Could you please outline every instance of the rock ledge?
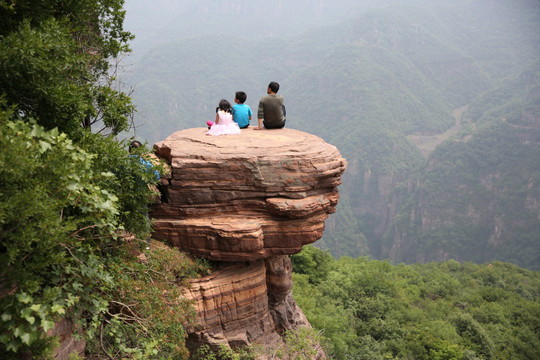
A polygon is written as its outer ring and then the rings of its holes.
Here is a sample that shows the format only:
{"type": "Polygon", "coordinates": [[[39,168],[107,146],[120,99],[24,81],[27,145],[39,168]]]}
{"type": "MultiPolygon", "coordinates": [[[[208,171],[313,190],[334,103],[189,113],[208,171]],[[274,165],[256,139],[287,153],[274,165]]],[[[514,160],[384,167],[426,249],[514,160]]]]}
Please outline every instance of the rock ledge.
{"type": "Polygon", "coordinates": [[[196,255],[219,261],[253,261],[277,255],[287,255],[299,252],[302,246],[313,242],[321,237],[327,215],[333,213],[339,198],[337,187],[341,182],[340,177],[348,164],[336,148],[313,135],[293,129],[263,130],[244,129],[241,135],[207,136],[205,128],[195,128],[176,132],[154,146],[158,156],[165,159],[171,165],[172,171],[170,178],[163,180],[162,202],[154,207],[152,217],[156,219],[154,227],[156,238],[167,239],[181,249],[196,255]]]}

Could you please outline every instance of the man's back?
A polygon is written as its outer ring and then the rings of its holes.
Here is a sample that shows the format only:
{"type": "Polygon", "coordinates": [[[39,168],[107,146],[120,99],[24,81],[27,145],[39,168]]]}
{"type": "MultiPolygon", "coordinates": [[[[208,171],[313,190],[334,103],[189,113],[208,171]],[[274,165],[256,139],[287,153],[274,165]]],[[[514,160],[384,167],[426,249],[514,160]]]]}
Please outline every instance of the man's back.
{"type": "Polygon", "coordinates": [[[275,94],[270,94],[263,96],[260,100],[258,108],[258,118],[263,120],[264,126],[267,128],[282,128],[285,123],[285,117],[283,113],[283,105],[284,101],[282,96],[275,94]]]}

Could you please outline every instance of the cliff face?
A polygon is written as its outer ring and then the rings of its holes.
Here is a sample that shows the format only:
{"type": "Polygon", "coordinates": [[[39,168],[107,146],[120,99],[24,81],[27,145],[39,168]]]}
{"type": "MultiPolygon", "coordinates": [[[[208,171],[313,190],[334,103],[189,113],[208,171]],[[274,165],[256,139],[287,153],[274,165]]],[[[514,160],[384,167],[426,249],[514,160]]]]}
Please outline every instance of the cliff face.
{"type": "Polygon", "coordinates": [[[540,159],[539,154],[540,124],[522,122],[518,125],[502,120],[481,126],[473,135],[460,140],[453,140],[442,143],[430,156],[419,170],[411,176],[396,219],[389,228],[383,253],[395,261],[414,262],[444,261],[450,259],[480,263],[495,261],[506,261],[532,269],[539,269],[539,258],[537,248],[540,225],[540,159]]]}
{"type": "Polygon", "coordinates": [[[270,344],[280,342],[279,334],[284,330],[310,325],[292,298],[291,264],[287,255],[299,252],[303,245],[312,243],[321,237],[328,214],[333,213],[339,197],[337,189],[347,163],[336,148],[315,136],[292,129],[262,130],[244,129],[240,135],[206,136],[204,127],[178,131],[155,145],[156,154],[167,161],[171,168],[171,175],[162,179],[162,198],[160,203],[155,205],[151,215],[154,219],[154,238],[168,241],[184,251],[219,262],[219,269],[209,276],[193,281],[185,296],[194,299],[198,322],[189,332],[188,342],[192,348],[202,344],[239,346],[253,343],[270,344]]]}

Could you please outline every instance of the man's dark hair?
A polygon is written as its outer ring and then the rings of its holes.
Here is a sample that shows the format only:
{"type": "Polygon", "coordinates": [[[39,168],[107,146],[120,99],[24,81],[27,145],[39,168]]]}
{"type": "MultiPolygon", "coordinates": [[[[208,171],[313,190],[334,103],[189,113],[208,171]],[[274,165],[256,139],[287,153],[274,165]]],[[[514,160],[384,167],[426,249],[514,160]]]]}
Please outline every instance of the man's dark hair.
{"type": "Polygon", "coordinates": [[[238,99],[239,103],[242,104],[246,101],[247,97],[246,93],[242,91],[237,91],[235,94],[235,98],[238,99]]]}
{"type": "Polygon", "coordinates": [[[280,85],[276,82],[272,81],[268,86],[272,92],[277,93],[279,91],[280,85]]]}
{"type": "Polygon", "coordinates": [[[133,149],[138,148],[142,146],[142,143],[140,141],[136,140],[135,140],[131,142],[129,146],[129,151],[130,153],[133,149]]]}

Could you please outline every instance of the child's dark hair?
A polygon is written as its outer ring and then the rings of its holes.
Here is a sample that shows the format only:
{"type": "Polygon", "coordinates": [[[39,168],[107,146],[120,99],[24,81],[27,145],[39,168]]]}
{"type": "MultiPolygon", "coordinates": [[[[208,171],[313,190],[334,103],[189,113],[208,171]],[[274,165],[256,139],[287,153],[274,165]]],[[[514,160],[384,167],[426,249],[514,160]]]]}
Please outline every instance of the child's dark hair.
{"type": "Polygon", "coordinates": [[[235,94],[235,98],[240,102],[238,103],[242,104],[246,101],[247,97],[246,93],[242,91],[238,91],[235,94]]]}
{"type": "Polygon", "coordinates": [[[232,111],[231,105],[230,104],[226,99],[222,99],[219,103],[218,108],[223,111],[231,113],[232,111]]]}
{"type": "Polygon", "coordinates": [[[277,93],[279,90],[280,86],[277,82],[273,81],[267,86],[273,91],[271,92],[277,93]]]}

